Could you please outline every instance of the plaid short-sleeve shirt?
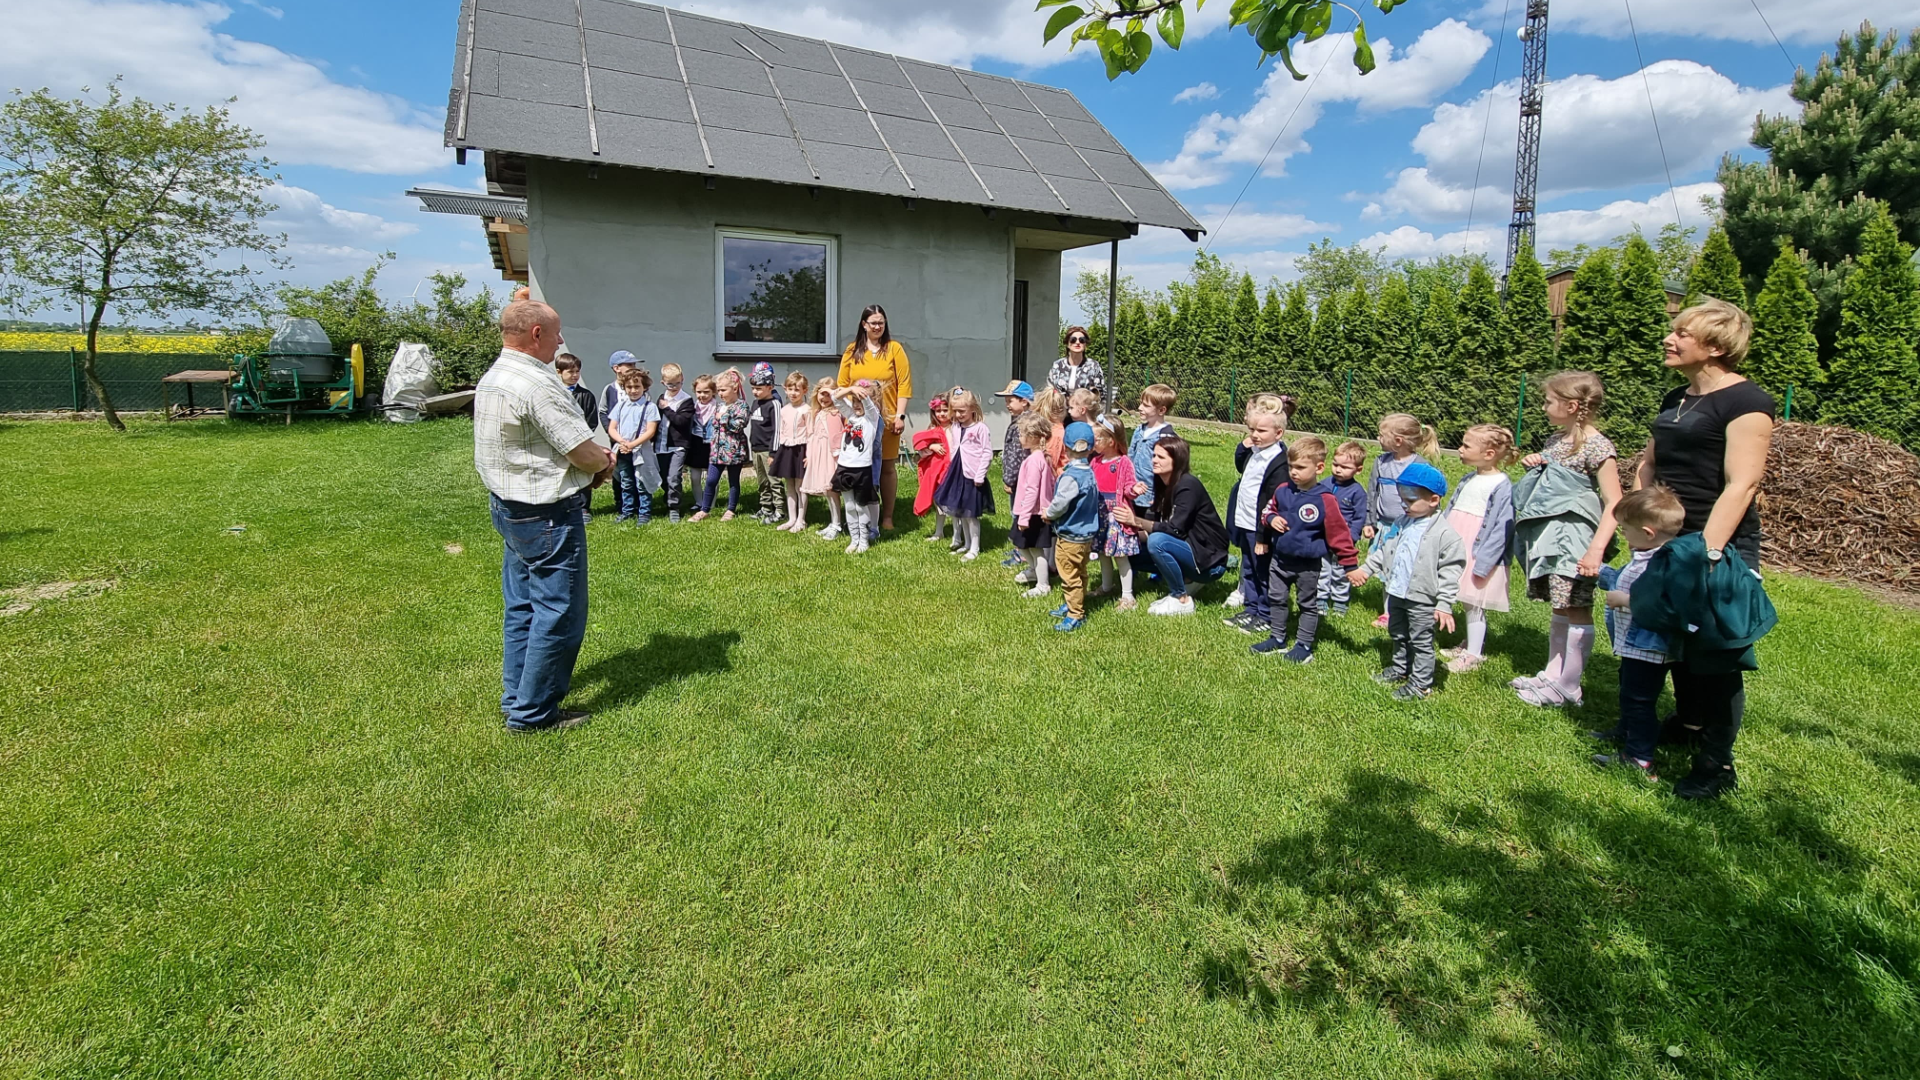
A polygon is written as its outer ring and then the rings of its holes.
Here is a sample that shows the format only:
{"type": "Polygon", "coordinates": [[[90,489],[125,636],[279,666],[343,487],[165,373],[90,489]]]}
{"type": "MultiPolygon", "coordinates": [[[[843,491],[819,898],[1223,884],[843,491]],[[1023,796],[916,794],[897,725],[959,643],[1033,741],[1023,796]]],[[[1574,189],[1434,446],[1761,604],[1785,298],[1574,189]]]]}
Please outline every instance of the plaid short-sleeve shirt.
{"type": "Polygon", "coordinates": [[[553,368],[528,354],[505,348],[477,385],[475,399],[475,465],[487,489],[502,500],[539,505],[554,503],[589,486],[594,474],[573,466],[566,454],[594,437],[577,406],[553,368]]]}

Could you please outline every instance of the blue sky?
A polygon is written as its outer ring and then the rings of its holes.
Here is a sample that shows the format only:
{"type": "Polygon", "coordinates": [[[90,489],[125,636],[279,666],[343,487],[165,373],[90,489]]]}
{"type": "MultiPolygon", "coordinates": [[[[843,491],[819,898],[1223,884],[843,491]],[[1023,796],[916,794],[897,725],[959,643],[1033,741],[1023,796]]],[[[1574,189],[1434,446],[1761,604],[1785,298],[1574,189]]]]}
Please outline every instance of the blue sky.
{"type": "MultiPolygon", "coordinates": [[[[1395,256],[1502,250],[1511,194],[1522,0],[1411,0],[1388,16],[1366,7],[1381,69],[1361,79],[1349,66],[1350,42],[1305,84],[1257,65],[1252,40],[1223,26],[1229,0],[1189,13],[1189,40],[1179,53],[1159,48],[1144,72],[1109,83],[1092,53],[1040,46],[1043,17],[1022,0],[813,0],[698,0],[682,7],[779,29],[1068,87],[1212,229],[1212,250],[1265,278],[1291,276],[1293,259],[1310,241],[1365,242],[1395,256]]],[[[423,214],[401,193],[410,186],[479,187],[479,166],[457,167],[441,142],[458,0],[245,0],[225,4],[143,0],[37,0],[9,15],[16,34],[0,61],[0,83],[73,93],[120,75],[134,94],[196,107],[235,96],[235,116],[264,135],[283,178],[275,224],[291,237],[292,280],[316,283],[365,268],[381,250],[397,254],[379,282],[386,293],[407,296],[427,273],[447,268],[498,285],[473,220],[423,214]]],[[[1810,66],[1839,33],[1867,19],[1905,31],[1911,0],[1733,0],[1639,3],[1637,57],[1623,0],[1553,0],[1540,201],[1542,245],[1603,241],[1637,224],[1651,232],[1675,218],[1698,225],[1720,154],[1744,151],[1754,113],[1787,110],[1791,62],[1810,66]]],[[[1122,247],[1123,271],[1154,287],[1179,275],[1194,250],[1178,233],[1150,230],[1122,247]]],[[[1337,34],[1304,52],[1301,69],[1316,71],[1337,34]]],[[[1105,252],[1087,252],[1085,263],[1105,267],[1105,252]]]]}

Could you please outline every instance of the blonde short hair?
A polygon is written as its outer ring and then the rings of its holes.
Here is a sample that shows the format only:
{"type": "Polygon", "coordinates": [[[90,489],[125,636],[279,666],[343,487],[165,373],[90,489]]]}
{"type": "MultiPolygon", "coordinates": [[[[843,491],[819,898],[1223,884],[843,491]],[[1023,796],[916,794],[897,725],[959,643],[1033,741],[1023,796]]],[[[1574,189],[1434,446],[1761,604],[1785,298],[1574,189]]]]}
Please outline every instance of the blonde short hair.
{"type": "Polygon", "coordinates": [[[1671,324],[1674,330],[1686,332],[1700,342],[1721,352],[1721,362],[1730,369],[1737,370],[1747,357],[1753,326],[1751,317],[1738,306],[1723,300],[1708,297],[1677,314],[1671,324]]]}
{"type": "Polygon", "coordinates": [[[1364,464],[1368,456],[1368,449],[1361,443],[1354,440],[1348,440],[1338,445],[1333,454],[1334,461],[1350,458],[1358,464],[1364,464]]]}
{"type": "Polygon", "coordinates": [[[1165,384],[1156,383],[1145,386],[1140,394],[1140,399],[1150,404],[1164,412],[1170,411],[1177,400],[1177,393],[1172,387],[1165,384]]]}
{"type": "Polygon", "coordinates": [[[1318,437],[1309,435],[1296,439],[1291,445],[1288,452],[1290,460],[1309,460],[1324,464],[1327,456],[1327,447],[1325,441],[1318,437]]]}
{"type": "Polygon", "coordinates": [[[1684,528],[1685,510],[1675,493],[1665,486],[1657,484],[1630,492],[1621,498],[1616,507],[1616,519],[1624,526],[1649,528],[1659,533],[1678,533],[1684,528]]]}
{"type": "Polygon", "coordinates": [[[671,382],[683,377],[683,368],[676,363],[669,362],[663,365],[660,370],[660,375],[663,382],[671,382]]]}

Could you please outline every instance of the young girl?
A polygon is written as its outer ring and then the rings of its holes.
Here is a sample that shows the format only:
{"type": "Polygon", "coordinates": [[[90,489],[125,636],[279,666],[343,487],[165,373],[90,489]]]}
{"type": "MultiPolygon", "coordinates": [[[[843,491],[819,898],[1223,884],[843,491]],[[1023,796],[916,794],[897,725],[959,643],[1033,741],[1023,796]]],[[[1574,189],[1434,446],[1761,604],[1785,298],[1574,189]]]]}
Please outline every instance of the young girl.
{"type": "MultiPolygon", "coordinates": [[[[1382,452],[1374,461],[1368,483],[1367,518],[1361,536],[1370,541],[1405,517],[1405,505],[1398,492],[1398,476],[1413,463],[1431,464],[1438,455],[1437,435],[1432,427],[1405,413],[1393,413],[1382,417],[1377,431],[1382,452]]],[[[1375,627],[1386,627],[1389,615],[1384,611],[1375,621],[1375,627]]]]}
{"type": "Polygon", "coordinates": [[[1470,555],[1457,598],[1465,607],[1466,641],[1461,648],[1440,651],[1451,673],[1463,674],[1476,670],[1483,663],[1487,611],[1509,611],[1507,563],[1511,557],[1514,517],[1512,484],[1504,469],[1514,457],[1514,437],[1507,428],[1482,423],[1466,430],[1459,451],[1461,461],[1473,471],[1457,487],[1447,507],[1446,520],[1461,537],[1470,555]]]}
{"type": "MultiPolygon", "coordinates": [[[[693,385],[693,416],[685,458],[685,468],[690,477],[692,504],[697,513],[704,504],[706,487],[705,478],[709,466],[714,418],[718,407],[716,384],[713,375],[701,375],[695,378],[693,385]]],[[[687,520],[696,520],[690,516],[687,520]]]]}
{"type": "Polygon", "coordinates": [[[850,542],[846,550],[850,554],[863,553],[869,549],[873,516],[878,508],[873,472],[881,435],[881,418],[877,403],[878,387],[874,380],[862,378],[849,387],[837,388],[832,392],[842,414],[844,429],[836,461],[833,488],[844,496],[850,542]]]}
{"type": "Polygon", "coordinates": [[[1049,385],[1035,396],[1034,410],[1049,420],[1052,426],[1048,441],[1044,449],[1044,454],[1056,479],[1065,466],[1067,457],[1064,447],[1064,428],[1068,419],[1069,409],[1066,395],[1049,385]]]}
{"type": "Polygon", "coordinates": [[[930,426],[914,435],[912,445],[916,460],[917,484],[914,510],[915,516],[924,516],[931,508],[935,515],[935,529],[926,539],[930,542],[943,540],[946,524],[946,514],[934,504],[935,493],[948,470],[951,457],[946,429],[951,419],[945,396],[935,396],[929,402],[930,426]]]}
{"type": "Polygon", "coordinates": [[[1581,680],[1595,640],[1592,610],[1599,571],[1605,560],[1606,547],[1616,532],[1615,509],[1622,496],[1615,446],[1592,423],[1605,400],[1601,379],[1589,372],[1573,371],[1556,374],[1545,381],[1545,413],[1557,430],[1539,453],[1528,455],[1521,463],[1530,470],[1515,492],[1516,512],[1527,520],[1517,532],[1522,561],[1528,576],[1528,598],[1552,604],[1548,666],[1535,676],[1512,680],[1521,700],[1537,706],[1578,705],[1582,702],[1581,680]]]}
{"type": "Polygon", "coordinates": [[[1132,610],[1137,606],[1133,593],[1132,557],[1142,552],[1138,536],[1125,526],[1113,520],[1113,509],[1121,497],[1131,498],[1136,486],[1136,476],[1130,459],[1125,452],[1128,442],[1125,426],[1115,415],[1100,416],[1093,426],[1095,431],[1093,472],[1103,505],[1102,532],[1097,548],[1100,564],[1100,595],[1111,594],[1116,561],[1121,599],[1114,605],[1118,611],[1132,610]]]}
{"type": "Polygon", "coordinates": [[[787,522],[780,526],[781,530],[796,533],[805,531],[806,496],[800,491],[800,481],[804,478],[810,433],[809,426],[810,419],[805,400],[809,384],[805,373],[793,370],[784,382],[785,402],[779,409],[775,452],[770,469],[771,475],[782,482],[787,522]]]}
{"type": "MultiPolygon", "coordinates": [[[[831,488],[836,465],[836,457],[845,427],[834,404],[835,379],[823,377],[815,381],[808,403],[808,439],[805,470],[800,486],[803,497],[818,495],[827,498],[831,522],[820,530],[819,537],[833,540],[842,533],[842,505],[839,493],[831,488]]],[[[803,502],[801,518],[805,516],[803,502]]]]}
{"type": "Polygon", "coordinates": [[[742,465],[750,458],[746,436],[750,410],[743,400],[743,378],[737,369],[729,368],[714,378],[714,385],[718,398],[714,411],[709,442],[710,451],[705,490],[698,511],[690,520],[699,521],[707,518],[717,495],[717,486],[723,471],[729,482],[728,507],[720,520],[729,521],[734,519],[738,506],[742,465]]]}
{"type": "Polygon", "coordinates": [[[1028,452],[1021,462],[1014,491],[1013,522],[1009,537],[1013,545],[1025,552],[1029,566],[1014,577],[1016,583],[1033,585],[1024,595],[1030,598],[1046,597],[1050,592],[1048,576],[1053,537],[1051,525],[1040,513],[1052,502],[1055,477],[1043,451],[1053,431],[1053,423],[1037,410],[1023,415],[1016,420],[1022,445],[1028,452]]]}
{"type": "Polygon", "coordinates": [[[964,562],[978,558],[981,542],[981,517],[995,510],[991,485],[987,483],[992,454],[989,429],[984,422],[977,397],[965,388],[956,387],[946,396],[950,420],[946,437],[952,449],[952,461],[935,495],[934,503],[955,519],[955,541],[951,551],[961,555],[964,562]]]}

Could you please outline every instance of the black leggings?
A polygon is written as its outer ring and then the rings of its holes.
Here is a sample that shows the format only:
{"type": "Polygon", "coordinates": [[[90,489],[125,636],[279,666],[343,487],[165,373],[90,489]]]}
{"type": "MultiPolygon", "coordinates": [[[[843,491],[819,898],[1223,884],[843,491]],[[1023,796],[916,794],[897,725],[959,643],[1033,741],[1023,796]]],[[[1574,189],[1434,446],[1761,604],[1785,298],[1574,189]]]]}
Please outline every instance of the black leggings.
{"type": "Polygon", "coordinates": [[[717,485],[723,470],[729,482],[728,512],[733,512],[737,510],[739,500],[741,475],[744,462],[737,462],[725,465],[710,463],[707,468],[705,489],[702,494],[699,510],[703,512],[710,511],[717,494],[717,485]]]}
{"type": "MultiPolygon", "coordinates": [[[[1697,733],[1699,744],[1698,758],[1723,766],[1731,766],[1734,760],[1733,747],[1743,720],[1745,701],[1743,672],[1700,673],[1685,660],[1673,663],[1671,670],[1676,700],[1675,723],[1691,734],[1697,733]]],[[[1761,536],[1755,534],[1734,537],[1727,546],[1738,552],[1749,569],[1757,571],[1760,565],[1761,536]]]]}

